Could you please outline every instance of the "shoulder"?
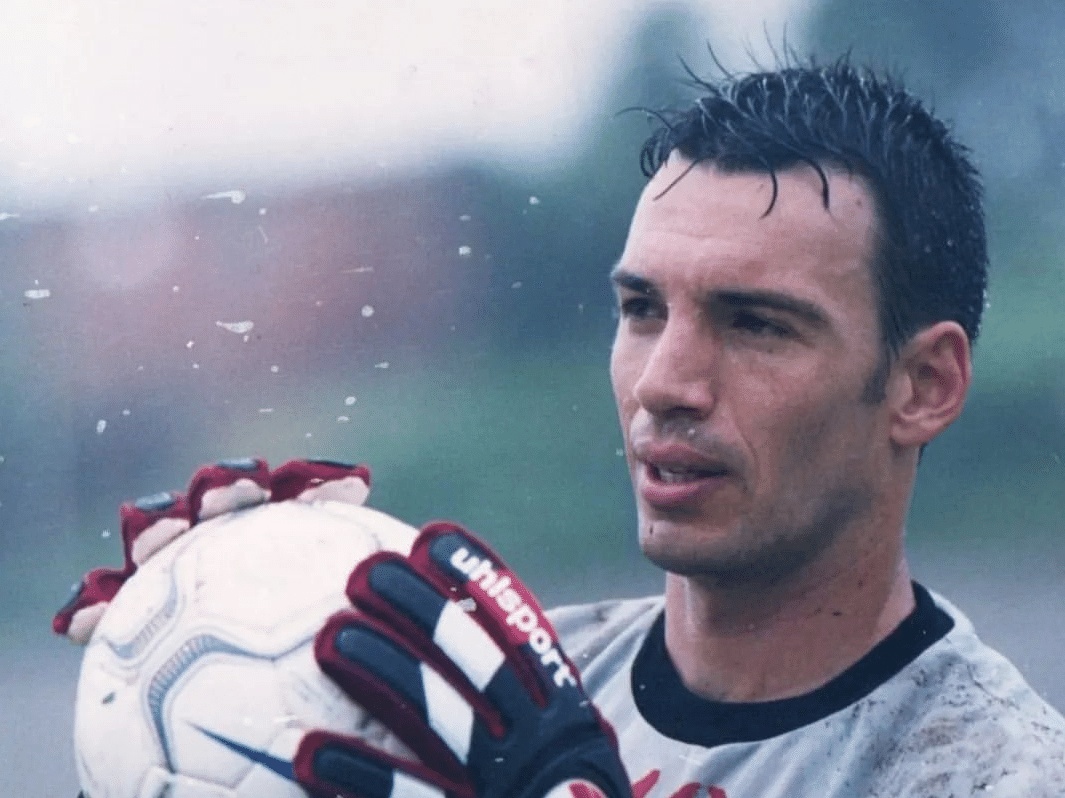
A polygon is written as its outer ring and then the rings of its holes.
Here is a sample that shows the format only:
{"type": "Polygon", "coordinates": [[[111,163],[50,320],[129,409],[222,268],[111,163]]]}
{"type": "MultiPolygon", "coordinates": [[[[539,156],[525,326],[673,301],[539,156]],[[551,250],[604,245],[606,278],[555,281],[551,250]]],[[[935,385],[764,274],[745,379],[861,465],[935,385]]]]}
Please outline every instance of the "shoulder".
{"type": "Polygon", "coordinates": [[[892,736],[881,765],[890,762],[902,794],[927,795],[936,794],[1058,796],[1065,781],[1065,718],[1039,697],[1010,662],[980,640],[967,617],[943,597],[932,594],[937,606],[953,618],[954,628],[925,651],[884,688],[908,693],[904,704],[898,704],[892,736]]]}

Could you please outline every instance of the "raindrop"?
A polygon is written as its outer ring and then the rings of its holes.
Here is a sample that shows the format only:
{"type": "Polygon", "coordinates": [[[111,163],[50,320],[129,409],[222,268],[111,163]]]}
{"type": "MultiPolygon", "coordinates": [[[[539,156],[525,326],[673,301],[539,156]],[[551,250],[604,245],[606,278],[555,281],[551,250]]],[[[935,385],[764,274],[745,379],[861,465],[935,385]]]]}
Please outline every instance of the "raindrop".
{"type": "Polygon", "coordinates": [[[512,283],[511,288],[514,289],[519,289],[522,287],[523,283],[520,281],[516,281],[512,283]]]}
{"type": "Polygon", "coordinates": [[[347,406],[351,406],[355,404],[357,400],[355,396],[349,396],[345,398],[344,403],[347,406]]]}
{"type": "Polygon", "coordinates": [[[229,199],[234,204],[240,204],[244,202],[247,196],[245,191],[237,189],[222,191],[202,196],[202,199],[229,199]]]}
{"type": "Polygon", "coordinates": [[[389,362],[385,361],[374,364],[374,368],[385,369],[389,368],[389,362]]]}
{"type": "Polygon", "coordinates": [[[121,414],[125,417],[127,417],[131,415],[131,410],[127,408],[121,411],[121,414]]]}
{"type": "Polygon", "coordinates": [[[361,309],[361,315],[365,318],[369,318],[373,316],[375,312],[373,306],[369,305],[364,305],[361,309]]]}
{"type": "Polygon", "coordinates": [[[346,423],[350,421],[350,417],[343,415],[339,416],[338,415],[337,422],[340,423],[346,423]]]}
{"type": "Polygon", "coordinates": [[[540,204],[540,199],[535,196],[530,196],[528,201],[530,205],[536,206],[540,204]]]}
{"type": "Polygon", "coordinates": [[[458,218],[462,222],[467,222],[471,220],[471,215],[467,214],[463,214],[458,218]]]}
{"type": "Polygon", "coordinates": [[[270,370],[273,373],[278,373],[280,369],[278,365],[271,365],[270,370]]]}
{"type": "Polygon", "coordinates": [[[51,296],[50,290],[46,288],[37,288],[33,289],[29,289],[24,292],[24,296],[28,299],[35,300],[45,299],[51,296]]]}
{"type": "Polygon", "coordinates": [[[232,322],[216,321],[217,326],[234,333],[243,334],[250,332],[254,326],[254,322],[247,320],[246,321],[232,322]]]}
{"type": "Polygon", "coordinates": [[[472,251],[471,247],[467,245],[463,245],[458,248],[458,254],[463,257],[468,257],[471,255],[472,251]]]}
{"type": "Polygon", "coordinates": [[[109,538],[111,535],[111,533],[109,529],[104,529],[101,534],[101,537],[105,539],[109,538]]]}
{"type": "Polygon", "coordinates": [[[189,340],[186,344],[186,348],[188,349],[192,349],[194,347],[195,343],[193,340],[189,340]]]}
{"type": "Polygon", "coordinates": [[[95,429],[97,435],[101,435],[105,430],[107,426],[107,420],[101,419],[97,421],[95,429]]]}
{"type": "Polygon", "coordinates": [[[261,408],[257,411],[261,414],[269,414],[274,412],[274,408],[269,407],[267,408],[261,408]]]}

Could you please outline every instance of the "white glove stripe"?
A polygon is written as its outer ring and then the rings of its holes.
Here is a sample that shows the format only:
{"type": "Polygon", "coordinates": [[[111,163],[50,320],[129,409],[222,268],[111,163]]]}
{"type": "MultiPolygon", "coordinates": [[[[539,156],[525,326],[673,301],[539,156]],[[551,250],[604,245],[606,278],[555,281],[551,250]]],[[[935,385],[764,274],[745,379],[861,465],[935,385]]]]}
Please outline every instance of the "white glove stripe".
{"type": "Polygon", "coordinates": [[[161,518],[142,531],[138,537],[133,541],[130,552],[131,560],[138,566],[142,565],[147,559],[174,539],[189,529],[190,523],[187,518],[161,518]]]}
{"type": "Polygon", "coordinates": [[[480,626],[456,603],[448,602],[444,606],[434,630],[433,641],[466,675],[478,690],[483,691],[505,661],[505,655],[488,633],[480,626]]]}
{"type": "Polygon", "coordinates": [[[390,793],[390,798],[445,798],[445,793],[439,789],[430,785],[403,772],[398,770],[394,772],[392,789],[390,793]]]}
{"type": "Polygon", "coordinates": [[[270,491],[264,488],[247,478],[241,478],[230,484],[207,490],[203,493],[199,510],[199,520],[203,521],[217,516],[226,513],[267,502],[270,498],[270,491]]]}
{"type": "Polygon", "coordinates": [[[474,718],[472,709],[463,697],[432,668],[422,662],[420,666],[426,705],[426,713],[428,724],[443,740],[455,754],[462,764],[466,764],[472,737],[474,718]]]}

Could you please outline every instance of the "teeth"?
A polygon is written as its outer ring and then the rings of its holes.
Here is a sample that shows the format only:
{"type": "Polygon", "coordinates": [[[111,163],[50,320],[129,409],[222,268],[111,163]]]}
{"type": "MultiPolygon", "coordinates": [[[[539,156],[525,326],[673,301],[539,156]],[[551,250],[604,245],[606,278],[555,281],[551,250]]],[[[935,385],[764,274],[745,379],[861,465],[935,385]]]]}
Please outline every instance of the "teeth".
{"type": "Polygon", "coordinates": [[[684,469],[680,470],[658,468],[657,470],[660,480],[668,484],[679,484],[696,480],[706,475],[706,472],[695,470],[684,469]]]}

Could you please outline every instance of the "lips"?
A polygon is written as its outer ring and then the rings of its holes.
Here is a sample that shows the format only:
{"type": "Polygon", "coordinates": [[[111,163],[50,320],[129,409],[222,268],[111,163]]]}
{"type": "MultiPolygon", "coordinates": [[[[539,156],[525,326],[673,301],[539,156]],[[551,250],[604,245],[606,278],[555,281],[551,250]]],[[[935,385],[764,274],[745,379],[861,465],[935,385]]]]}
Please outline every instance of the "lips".
{"type": "Polygon", "coordinates": [[[705,454],[682,444],[666,443],[642,443],[634,446],[634,453],[638,468],[636,472],[636,489],[640,496],[647,504],[660,509],[679,508],[696,503],[722,487],[734,472],[723,460],[705,454]]]}

